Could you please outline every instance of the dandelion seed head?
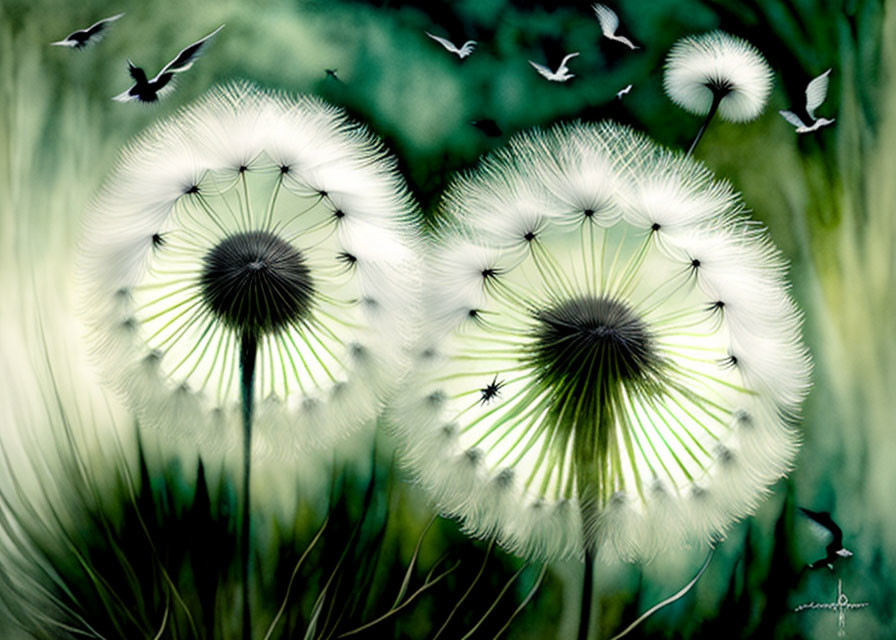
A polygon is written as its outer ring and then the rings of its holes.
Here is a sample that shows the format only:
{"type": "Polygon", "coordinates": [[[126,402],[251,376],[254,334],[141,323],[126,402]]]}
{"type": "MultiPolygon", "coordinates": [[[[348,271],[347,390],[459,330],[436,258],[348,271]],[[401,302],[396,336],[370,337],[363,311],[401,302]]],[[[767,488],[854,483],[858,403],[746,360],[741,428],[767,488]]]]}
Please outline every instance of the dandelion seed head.
{"type": "Polygon", "coordinates": [[[388,416],[404,447],[404,461],[444,513],[456,516],[471,535],[496,535],[505,548],[526,557],[551,558],[582,555],[585,546],[629,560],[645,560],[675,545],[713,542],[757,507],[771,485],[790,469],[799,441],[792,425],[809,385],[810,361],[800,335],[801,316],[788,295],[785,262],[760,226],[749,220],[738,194],[696,162],[671,153],[626,127],[606,123],[595,125],[574,124],[517,136],[507,148],[486,158],[477,169],[453,182],[443,202],[446,216],[426,268],[424,341],[417,347],[414,368],[388,416]],[[600,198],[587,205],[580,187],[593,181],[592,166],[600,166],[600,198]],[[475,468],[464,461],[468,451],[478,452],[475,468]],[[497,480],[512,471],[512,481],[497,480]]]}
{"type": "Polygon", "coordinates": [[[238,430],[230,434],[211,413],[216,408],[230,416],[239,406],[239,340],[252,335],[258,344],[255,380],[259,427],[257,455],[277,454],[333,442],[374,419],[407,370],[407,351],[415,331],[419,275],[416,209],[382,144],[338,110],[316,99],[267,93],[243,82],[221,87],[145,132],[129,145],[91,207],[82,240],[80,269],[86,292],[86,315],[97,360],[108,382],[120,390],[145,425],[187,433],[209,446],[235,447],[238,430]],[[177,388],[190,389],[173,400],[177,388]]]}
{"type": "Polygon", "coordinates": [[[277,235],[267,231],[248,231],[229,235],[209,250],[203,259],[200,284],[203,300],[217,317],[237,333],[258,336],[275,332],[292,323],[301,321],[309,312],[314,293],[310,270],[301,252],[277,235]]]}
{"type": "Polygon", "coordinates": [[[755,119],[765,107],[772,87],[772,71],[762,55],[746,41],[721,31],[716,31],[702,35],[684,37],[674,45],[667,58],[664,76],[664,89],[671,100],[684,109],[697,115],[705,115],[709,112],[714,98],[721,97],[718,112],[723,119],[733,122],[745,122],[755,119]]]}

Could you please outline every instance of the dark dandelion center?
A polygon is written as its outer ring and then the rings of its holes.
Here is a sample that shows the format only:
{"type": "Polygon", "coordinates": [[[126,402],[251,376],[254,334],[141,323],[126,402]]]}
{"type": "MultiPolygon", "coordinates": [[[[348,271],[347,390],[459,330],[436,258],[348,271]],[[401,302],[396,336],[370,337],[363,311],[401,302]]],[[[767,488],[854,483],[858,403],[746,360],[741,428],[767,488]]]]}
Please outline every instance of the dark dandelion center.
{"type": "Polygon", "coordinates": [[[607,297],[582,296],[568,300],[534,314],[537,324],[533,334],[535,338],[529,357],[544,382],[559,385],[578,395],[583,393],[589,396],[606,397],[606,392],[627,381],[638,381],[656,369],[657,359],[648,327],[626,304],[607,297]]]}
{"type": "Polygon", "coordinates": [[[709,79],[705,82],[705,86],[712,92],[713,96],[716,100],[720,100],[730,93],[734,91],[734,86],[730,80],[719,77],[714,77],[709,79]]]}
{"type": "Polygon", "coordinates": [[[649,326],[626,304],[611,298],[586,295],[565,300],[533,314],[536,324],[531,334],[534,338],[524,359],[534,366],[539,385],[551,395],[548,422],[556,454],[563,451],[571,442],[578,497],[582,504],[583,516],[598,503],[606,504],[613,494],[614,480],[621,473],[612,458],[614,425],[627,430],[624,405],[627,393],[654,394],[661,381],[661,364],[649,326]]]}
{"type": "Polygon", "coordinates": [[[204,256],[200,284],[203,299],[215,315],[227,326],[240,334],[257,336],[278,331],[289,324],[302,320],[310,311],[314,289],[310,271],[301,252],[283,239],[268,231],[250,231],[231,235],[223,239],[204,256]]]}

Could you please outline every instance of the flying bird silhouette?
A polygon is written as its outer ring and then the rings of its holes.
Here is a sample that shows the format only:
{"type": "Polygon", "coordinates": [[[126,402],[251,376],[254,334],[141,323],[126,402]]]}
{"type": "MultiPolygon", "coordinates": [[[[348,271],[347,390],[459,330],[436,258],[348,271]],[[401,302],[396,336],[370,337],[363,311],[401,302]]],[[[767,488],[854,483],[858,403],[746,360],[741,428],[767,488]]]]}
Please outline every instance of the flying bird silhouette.
{"type": "Polygon", "coordinates": [[[808,125],[792,111],[784,110],[779,111],[780,115],[796,128],[796,133],[810,133],[835,122],[835,119],[815,118],[815,110],[825,101],[828,89],[830,69],[810,81],[805,90],[806,98],[805,110],[813,124],[808,125]]]}
{"type": "Polygon", "coordinates": [[[85,29],[76,31],[68,35],[65,39],[50,43],[52,46],[63,46],[75,49],[81,49],[92,43],[95,43],[102,39],[106,30],[110,24],[126,14],[120,13],[97,22],[85,29]]]}
{"type": "Polygon", "coordinates": [[[605,5],[601,4],[594,4],[592,7],[599,22],[604,37],[611,40],[617,41],[627,46],[633,50],[640,48],[635,45],[627,38],[623,36],[617,36],[616,32],[619,26],[619,19],[617,14],[611,9],[605,5]]]}
{"type": "Polygon", "coordinates": [[[327,76],[335,80],[340,81],[341,81],[337,74],[338,69],[333,69],[329,68],[324,70],[326,75],[327,76]]]}
{"type": "Polygon", "coordinates": [[[225,25],[221,25],[215,30],[203,38],[185,48],[152,79],[148,79],[143,69],[138,67],[128,60],[128,70],[135,83],[127,90],[112,99],[121,102],[135,101],[146,102],[155,102],[173,89],[172,81],[175,74],[188,70],[199,56],[207,41],[219,32],[225,25]]]}
{"type": "Polygon", "coordinates": [[[616,93],[617,98],[621,100],[623,96],[629,94],[633,86],[634,85],[630,84],[626,86],[626,87],[616,93]]]}
{"type": "Polygon", "coordinates": [[[843,536],[841,528],[833,521],[829,512],[816,512],[800,507],[800,511],[822,529],[826,534],[830,534],[831,538],[830,542],[826,547],[826,556],[809,564],[807,568],[812,569],[826,566],[833,571],[833,565],[836,560],[853,556],[853,553],[843,547],[842,540],[843,536]]]}
{"type": "Polygon", "coordinates": [[[543,65],[534,62],[530,60],[529,62],[538,73],[550,81],[557,82],[565,82],[575,76],[570,73],[566,64],[570,59],[580,54],[576,52],[566,55],[555,72],[543,65]]]}
{"type": "Polygon", "coordinates": [[[461,59],[463,59],[471,54],[478,42],[471,40],[467,41],[459,48],[447,39],[436,36],[428,32],[425,32],[427,36],[439,43],[448,51],[457,55],[461,59]]]}
{"type": "Polygon", "coordinates": [[[486,118],[487,119],[473,120],[470,123],[489,137],[500,137],[503,133],[500,127],[495,120],[486,118]]]}
{"type": "Polygon", "coordinates": [[[495,398],[500,395],[501,390],[505,384],[504,380],[499,382],[497,374],[496,374],[493,380],[480,390],[481,396],[479,402],[479,404],[485,405],[491,402],[495,398]]]}

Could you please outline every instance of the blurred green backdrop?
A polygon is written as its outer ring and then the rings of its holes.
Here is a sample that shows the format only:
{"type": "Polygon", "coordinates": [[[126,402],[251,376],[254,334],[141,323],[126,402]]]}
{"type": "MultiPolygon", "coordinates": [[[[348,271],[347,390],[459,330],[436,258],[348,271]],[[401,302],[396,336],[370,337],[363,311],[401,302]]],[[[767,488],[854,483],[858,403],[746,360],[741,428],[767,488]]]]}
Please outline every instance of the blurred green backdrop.
{"type": "MultiPolygon", "coordinates": [[[[681,36],[719,27],[749,40],[765,54],[777,75],[770,106],[759,120],[743,126],[714,122],[696,155],[721,176],[731,180],[792,262],[793,293],[806,314],[806,335],[815,360],[815,385],[803,415],[804,444],[790,479],[781,482],[756,516],[734,528],[693,593],[651,618],[633,637],[828,638],[837,634],[836,613],[820,611],[792,613],[798,603],[834,601],[838,577],[851,600],[871,605],[847,615],[847,631],[854,638],[896,638],[896,508],[896,412],[891,401],[896,357],[896,257],[896,3],[877,0],[617,0],[624,31],[643,47],[634,53],[603,39],[588,3],[509,0],[407,1],[292,0],[134,1],[0,0],[0,265],[4,290],[3,331],[14,331],[14,316],[72,314],[71,275],[81,212],[127,140],[145,126],[199,96],[214,83],[239,78],[292,93],[315,93],[344,108],[385,139],[430,220],[446,183],[516,131],[569,119],[612,119],[633,125],[674,149],[688,144],[700,122],[674,106],[662,92],[662,65],[667,50],[681,36]],[[148,107],[109,100],[128,86],[127,57],[153,73],[185,46],[222,24],[227,25],[168,100],[148,107]],[[835,126],[799,137],[775,111],[802,103],[807,80],[832,67],[831,89],[822,113],[837,116],[835,126]],[[831,571],[804,572],[804,564],[825,554],[795,505],[833,512],[854,555],[831,571]],[[99,45],[80,52],[47,46],[72,31],[119,11],[127,12],[99,45]],[[570,67],[577,78],[566,84],[547,83],[530,68],[528,59],[555,65],[568,51],[582,52],[570,67]],[[425,37],[424,29],[456,41],[478,40],[477,52],[462,62],[425,37]],[[482,118],[495,119],[505,135],[490,138],[469,123],[482,118]],[[631,82],[633,91],[620,101],[614,94],[631,82]]],[[[598,570],[598,637],[610,637],[652,604],[677,590],[701,563],[702,550],[642,567],[608,566],[598,570]]],[[[371,637],[429,638],[475,577],[488,545],[467,541],[452,522],[439,520],[426,539],[420,565],[429,566],[446,550],[464,565],[433,594],[425,594],[371,637]]],[[[373,570],[372,590],[389,596],[367,601],[364,621],[390,606],[418,537],[431,516],[423,496],[401,481],[392,484],[386,561],[373,570]]],[[[541,587],[507,632],[510,638],[564,638],[573,633],[578,606],[579,568],[574,563],[549,567],[541,587]]],[[[195,464],[171,462],[163,453],[146,466],[143,490],[151,504],[168,490],[167,513],[179,514],[183,537],[173,536],[175,548],[200,525],[183,518],[197,510],[195,464]]],[[[448,635],[461,638],[522,563],[498,553],[477,593],[462,605],[448,635]]],[[[279,598],[293,562],[320,523],[300,508],[290,515],[280,541],[293,560],[270,580],[279,598]]],[[[494,636],[534,585],[540,567],[529,567],[511,588],[483,637],[494,636]]],[[[292,629],[309,616],[324,575],[307,574],[292,629]]],[[[6,420],[0,436],[25,428],[21,421],[6,420]]],[[[226,476],[215,500],[228,505],[226,476]]],[[[219,540],[225,558],[232,531],[219,540]]],[[[161,616],[165,602],[146,603],[161,616]]],[[[160,532],[174,526],[159,515],[160,532]]]]}

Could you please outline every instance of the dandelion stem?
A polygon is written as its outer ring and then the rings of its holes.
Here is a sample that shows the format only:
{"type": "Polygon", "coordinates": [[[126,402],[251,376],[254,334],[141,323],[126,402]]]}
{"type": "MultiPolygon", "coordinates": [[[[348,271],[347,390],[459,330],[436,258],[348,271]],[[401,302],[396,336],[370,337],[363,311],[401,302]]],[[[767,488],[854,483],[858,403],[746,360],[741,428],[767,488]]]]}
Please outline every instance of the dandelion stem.
{"type": "Polygon", "coordinates": [[[594,558],[591,545],[586,543],[584,574],[578,636],[578,640],[587,640],[589,632],[593,594],[594,568],[594,558]]]}
{"type": "Polygon", "coordinates": [[[722,99],[727,95],[727,92],[717,91],[713,91],[713,100],[709,111],[694,140],[687,151],[686,157],[690,157],[692,155],[717,111],[722,99]]]}
{"type": "Polygon", "coordinates": [[[251,535],[250,500],[251,444],[252,431],[254,378],[257,350],[257,338],[254,333],[248,332],[241,335],[240,344],[241,396],[243,436],[243,507],[241,527],[241,575],[244,583],[243,587],[242,640],[251,640],[250,581],[250,547],[251,535]]]}
{"type": "MultiPolygon", "coordinates": [[[[595,559],[594,555],[595,543],[593,532],[593,527],[596,520],[597,500],[602,498],[606,489],[606,484],[603,480],[603,473],[596,480],[587,460],[578,459],[576,463],[577,490],[583,530],[584,552],[584,570],[578,634],[578,640],[587,640],[591,621],[595,559]]],[[[595,447],[597,451],[596,459],[600,461],[600,467],[606,467],[608,462],[606,452],[605,433],[613,422],[609,407],[610,402],[606,395],[602,392],[597,413],[597,433],[588,434],[591,446],[587,447],[594,457],[595,447]]],[[[581,436],[573,439],[578,441],[574,446],[578,449],[582,449],[581,436]]],[[[597,383],[599,388],[602,376],[598,375],[597,383]]],[[[580,436],[580,429],[576,429],[576,436],[580,436]]],[[[580,407],[576,408],[577,415],[580,407]]]]}

